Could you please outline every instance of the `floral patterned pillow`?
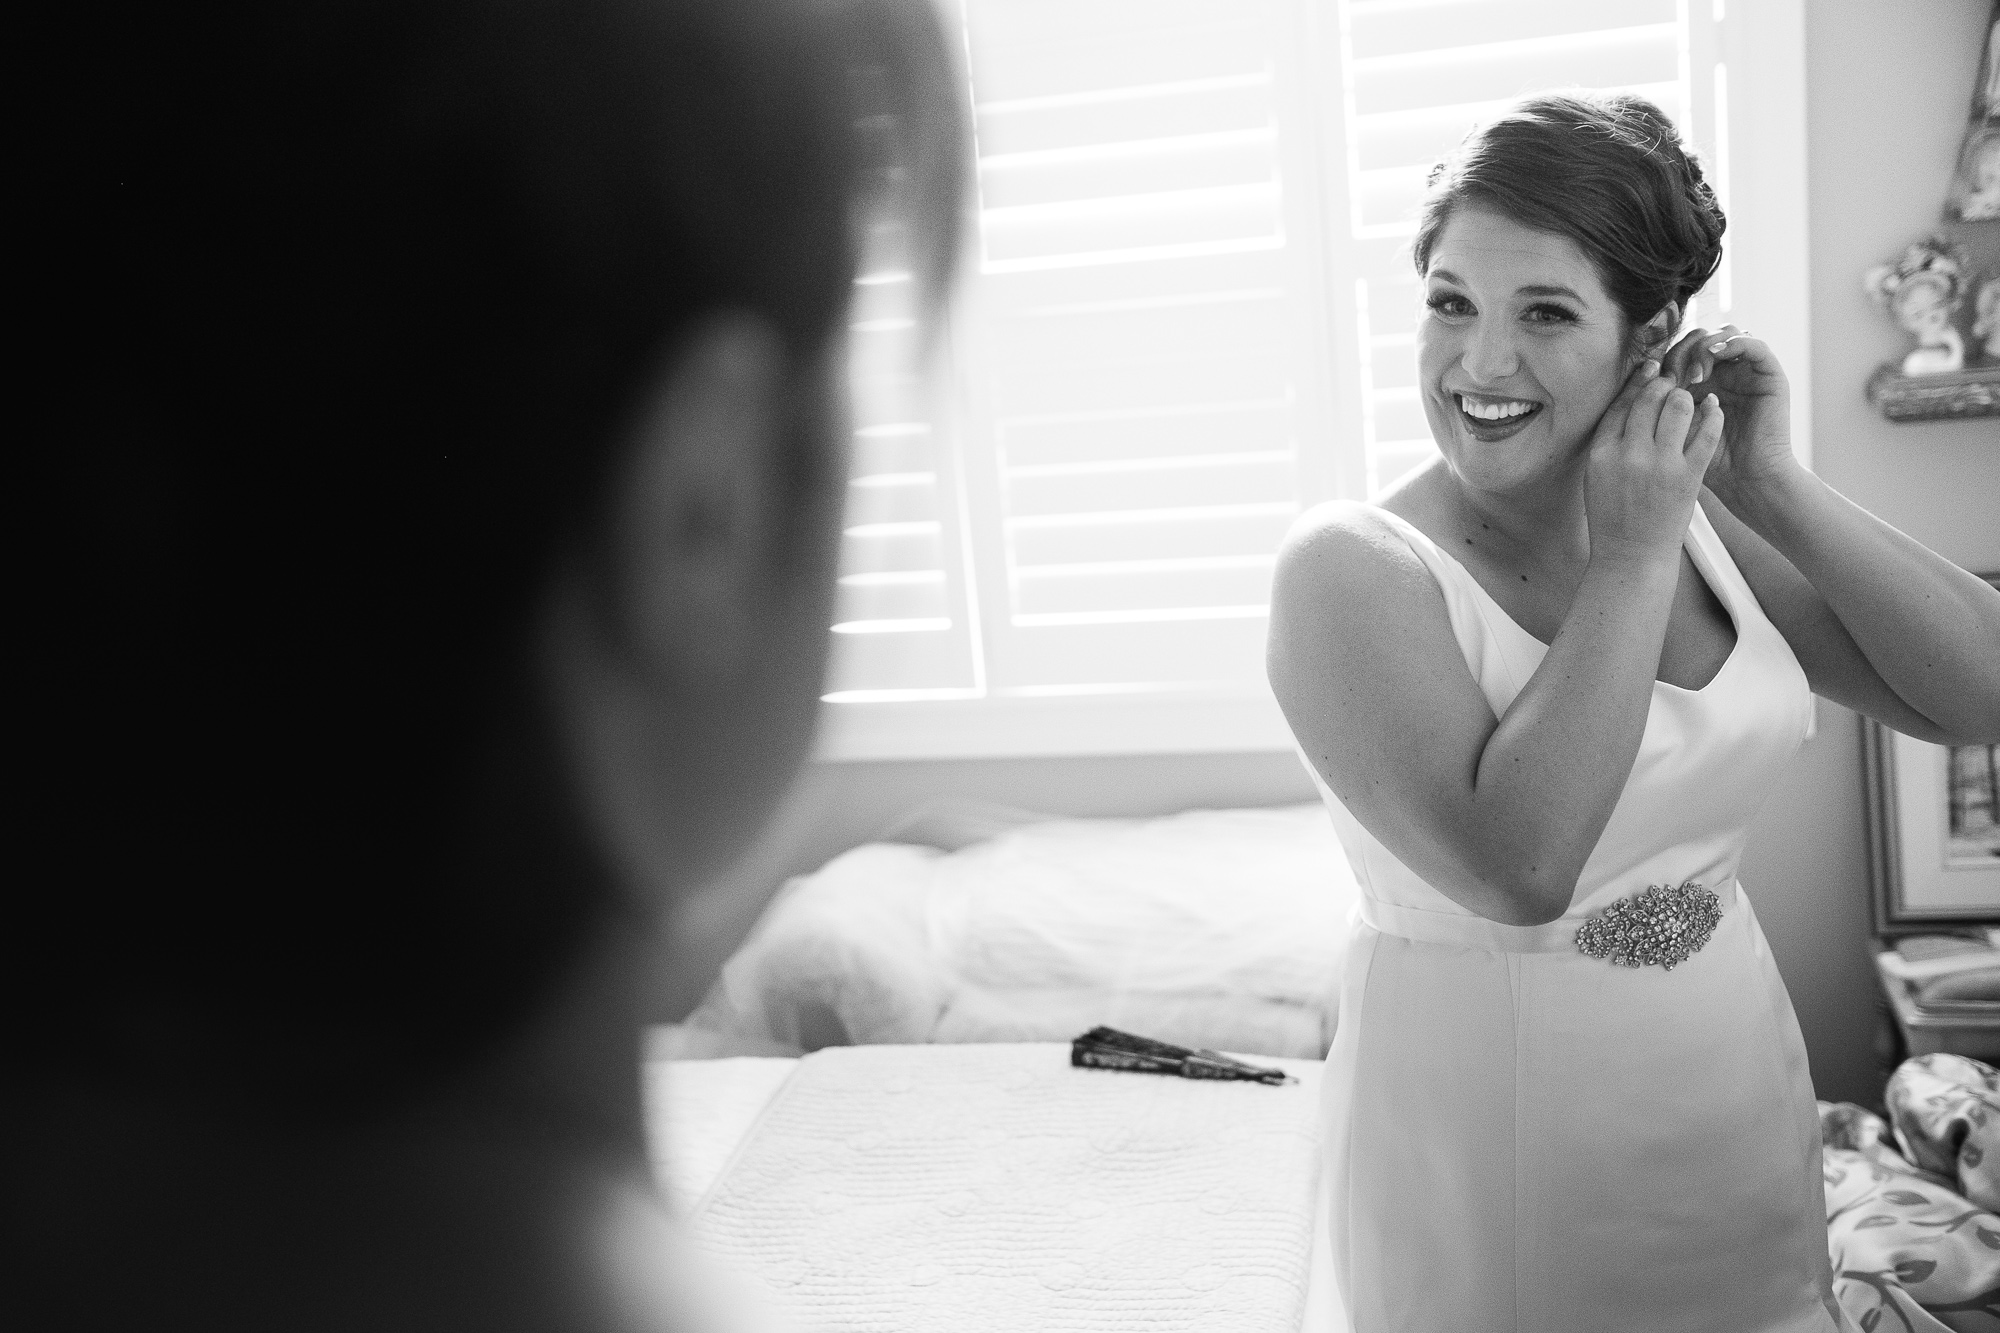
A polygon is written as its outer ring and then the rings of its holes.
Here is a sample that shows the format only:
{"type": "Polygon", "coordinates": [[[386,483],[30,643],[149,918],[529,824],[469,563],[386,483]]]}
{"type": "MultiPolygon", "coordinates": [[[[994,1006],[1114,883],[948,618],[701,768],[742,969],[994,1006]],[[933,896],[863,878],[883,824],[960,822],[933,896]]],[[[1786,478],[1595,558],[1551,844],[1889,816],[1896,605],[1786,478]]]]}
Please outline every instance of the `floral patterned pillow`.
{"type": "Polygon", "coordinates": [[[1956,1055],[1937,1053],[1905,1060],[1890,1081],[1884,1096],[1903,1155],[1918,1168],[1954,1183],[1958,1193],[1989,1211],[2000,1211],[2000,1073],[1982,1062],[1956,1055]]]}
{"type": "Polygon", "coordinates": [[[1863,1333],[2000,1333],[2000,1217],[1961,1194],[1962,1182],[1993,1199],[1993,1162],[2000,1153],[2000,1107],[1992,1069],[1961,1057],[1933,1055],[1906,1062],[1891,1082],[1887,1099],[1896,1127],[1852,1104],[1820,1104],[1829,1241],[1838,1299],[1863,1333]]]}

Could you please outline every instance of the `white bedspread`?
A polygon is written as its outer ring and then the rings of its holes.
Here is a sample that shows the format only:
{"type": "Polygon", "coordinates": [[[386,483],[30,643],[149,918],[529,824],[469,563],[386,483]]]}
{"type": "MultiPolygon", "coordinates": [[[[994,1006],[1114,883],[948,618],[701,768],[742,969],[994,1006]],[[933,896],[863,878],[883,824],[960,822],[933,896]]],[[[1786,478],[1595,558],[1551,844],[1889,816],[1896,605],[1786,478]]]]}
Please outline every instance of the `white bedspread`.
{"type": "Polygon", "coordinates": [[[1317,1061],[1278,1060],[1301,1080],[1283,1088],[1070,1068],[1066,1043],[1008,1045],[835,1047],[804,1057],[774,1096],[696,1212],[694,1230],[711,1255],[762,1282],[776,1304],[805,1329],[895,1331],[1170,1330],[1292,1333],[1299,1328],[1306,1298],[1317,1172],[1317,1061]]]}
{"type": "Polygon", "coordinates": [[[642,1066],[650,1152],[655,1172],[676,1215],[690,1216],[798,1062],[795,1058],[735,1057],[708,1060],[650,1061],[642,1066]]]}

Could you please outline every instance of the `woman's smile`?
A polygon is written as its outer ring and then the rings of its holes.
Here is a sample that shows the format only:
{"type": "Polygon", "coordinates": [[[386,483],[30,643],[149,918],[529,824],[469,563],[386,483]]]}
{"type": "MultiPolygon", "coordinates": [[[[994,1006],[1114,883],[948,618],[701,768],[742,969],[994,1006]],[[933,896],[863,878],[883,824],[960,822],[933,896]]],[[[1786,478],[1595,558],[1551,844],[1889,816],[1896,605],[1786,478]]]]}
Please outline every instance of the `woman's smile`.
{"type": "Polygon", "coordinates": [[[1541,403],[1517,398],[1500,397],[1460,391],[1454,394],[1465,429],[1483,443],[1496,442],[1516,434],[1542,413],[1541,403]]]}

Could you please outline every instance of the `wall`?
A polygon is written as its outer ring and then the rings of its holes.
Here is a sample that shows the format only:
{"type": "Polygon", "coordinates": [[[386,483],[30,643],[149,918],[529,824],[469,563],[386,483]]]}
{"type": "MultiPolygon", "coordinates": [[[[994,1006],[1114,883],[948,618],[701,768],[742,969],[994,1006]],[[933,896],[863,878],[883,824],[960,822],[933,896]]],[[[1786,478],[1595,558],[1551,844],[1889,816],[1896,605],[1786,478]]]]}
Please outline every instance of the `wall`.
{"type": "MultiPolygon", "coordinates": [[[[1806,8],[1815,471],[1847,496],[1967,569],[2000,570],[2000,420],[1891,425],[1865,402],[1862,385],[1878,364],[1901,356],[1907,340],[1864,296],[1859,276],[1937,226],[1965,120],[1989,9],[1988,0],[1814,0],[1806,8]]],[[[1758,822],[1743,872],[1800,1016],[1821,1097],[1873,1102],[1880,1083],[1874,1044],[1876,990],[1866,962],[1869,890],[1858,720],[1845,710],[1821,703],[1820,731],[1758,822]]]]}
{"type": "Polygon", "coordinates": [[[1936,228],[1963,131],[1989,9],[1988,0],[1814,0],[1807,7],[1815,465],[1821,476],[1858,502],[1959,564],[1980,570],[2000,569],[2000,426],[1995,420],[1894,425],[1868,408],[1861,385],[1879,363],[1899,357],[1909,342],[1866,298],[1859,280],[1865,268],[1895,259],[1904,246],[1936,228]]]}
{"type": "MultiPolygon", "coordinates": [[[[1861,386],[1876,364],[1901,352],[1900,335],[1861,294],[1860,273],[1892,257],[1936,222],[1962,127],[1987,10],[1986,0],[1815,0],[1807,7],[1814,411],[1817,471],[1843,492],[1962,565],[2000,569],[2000,426],[1993,422],[1891,426],[1866,405],[1861,386]]],[[[1819,731],[1774,795],[1753,835],[1743,872],[1800,1016],[1820,1096],[1872,1103],[1880,1085],[1874,1048],[1875,996],[1868,960],[1868,875],[1857,719],[1842,708],[1821,704],[1819,731]]],[[[734,872],[748,891],[766,890],[878,832],[912,807],[944,794],[1075,815],[1157,814],[1198,806],[1240,806],[1312,800],[1312,788],[1290,753],[1047,760],[940,761],[821,765],[807,770],[763,842],[734,872]]]]}

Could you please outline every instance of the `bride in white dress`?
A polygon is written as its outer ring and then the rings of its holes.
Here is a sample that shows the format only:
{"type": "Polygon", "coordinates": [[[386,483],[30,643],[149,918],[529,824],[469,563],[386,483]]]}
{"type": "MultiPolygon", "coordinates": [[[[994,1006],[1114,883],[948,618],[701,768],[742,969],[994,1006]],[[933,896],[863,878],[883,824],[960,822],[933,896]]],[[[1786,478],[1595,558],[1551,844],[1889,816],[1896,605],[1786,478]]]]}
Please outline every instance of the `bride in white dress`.
{"type": "Polygon", "coordinates": [[[1742,330],[1681,329],[1683,312],[1719,263],[1723,216],[1669,121],[1642,99],[1539,97],[1475,133],[1434,177],[1414,248],[1425,304],[1417,330],[1418,390],[1442,455],[1379,502],[1324,505],[1299,521],[1279,561],[1268,661],[1272,682],[1364,890],[1327,1070],[1326,1205],[1333,1264],[1355,1333],[1829,1333],[1848,1328],[1831,1292],[1812,1089],[1796,1018],[1736,872],[1748,827],[1783,766],[1811,732],[1815,691],[1923,740],[1963,744],[2000,738],[2000,594],[1844,500],[1793,461],[1786,378],[1767,346],[1742,330]]]}

